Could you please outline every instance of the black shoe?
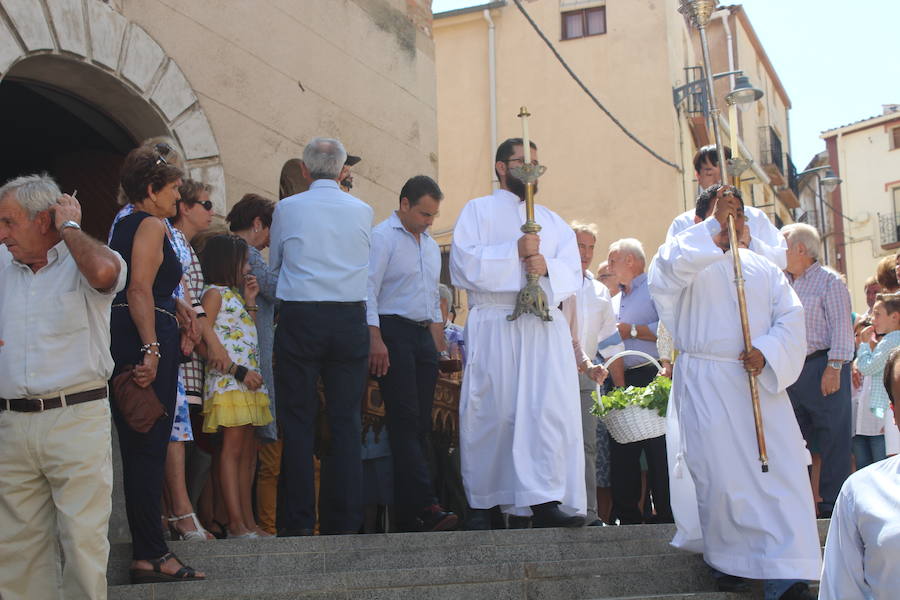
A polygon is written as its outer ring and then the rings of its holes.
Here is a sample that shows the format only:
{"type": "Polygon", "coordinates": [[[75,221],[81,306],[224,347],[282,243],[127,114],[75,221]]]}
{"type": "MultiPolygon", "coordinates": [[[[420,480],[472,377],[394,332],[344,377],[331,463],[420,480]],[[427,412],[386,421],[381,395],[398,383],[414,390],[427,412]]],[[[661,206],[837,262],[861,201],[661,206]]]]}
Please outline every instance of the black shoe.
{"type": "Polygon", "coordinates": [[[606,527],[607,525],[603,520],[599,518],[587,524],[586,526],[593,527],[606,527]]]}
{"type": "Polygon", "coordinates": [[[780,600],[815,600],[816,597],[810,592],[809,585],[803,582],[796,582],[780,597],[780,600]]]}
{"type": "Polygon", "coordinates": [[[452,512],[446,511],[439,504],[433,504],[422,511],[418,518],[418,531],[427,532],[448,531],[456,528],[458,521],[458,516],[452,512]]]}
{"type": "Polygon", "coordinates": [[[298,537],[313,536],[314,534],[313,529],[302,528],[300,529],[288,529],[284,528],[277,531],[277,537],[298,537]]]}
{"type": "Polygon", "coordinates": [[[731,592],[740,593],[749,591],[751,587],[750,581],[744,578],[727,574],[716,578],[716,589],[720,592],[731,592]]]}
{"type": "Polygon", "coordinates": [[[532,528],[571,527],[581,527],[584,521],[584,517],[574,516],[569,516],[562,512],[558,507],[559,502],[550,502],[531,506],[533,512],[532,523],[532,528]]]}
{"type": "Polygon", "coordinates": [[[512,515],[508,515],[508,520],[507,529],[524,529],[531,528],[532,524],[532,518],[512,515]]]}
{"type": "Polygon", "coordinates": [[[491,509],[470,509],[469,515],[464,525],[466,530],[491,530],[491,509]]]}

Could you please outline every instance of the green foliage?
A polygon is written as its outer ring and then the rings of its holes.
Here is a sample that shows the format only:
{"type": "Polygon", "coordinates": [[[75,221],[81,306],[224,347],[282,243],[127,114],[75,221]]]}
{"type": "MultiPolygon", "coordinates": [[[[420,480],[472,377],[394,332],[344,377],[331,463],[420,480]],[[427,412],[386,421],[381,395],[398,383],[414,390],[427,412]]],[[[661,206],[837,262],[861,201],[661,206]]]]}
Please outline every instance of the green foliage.
{"type": "Polygon", "coordinates": [[[594,404],[590,412],[596,416],[601,417],[613,410],[623,409],[633,405],[652,410],[656,410],[659,416],[665,417],[671,385],[671,379],[658,375],[647,387],[638,387],[630,386],[626,388],[616,388],[610,393],[599,398],[596,391],[592,393],[594,404]]]}

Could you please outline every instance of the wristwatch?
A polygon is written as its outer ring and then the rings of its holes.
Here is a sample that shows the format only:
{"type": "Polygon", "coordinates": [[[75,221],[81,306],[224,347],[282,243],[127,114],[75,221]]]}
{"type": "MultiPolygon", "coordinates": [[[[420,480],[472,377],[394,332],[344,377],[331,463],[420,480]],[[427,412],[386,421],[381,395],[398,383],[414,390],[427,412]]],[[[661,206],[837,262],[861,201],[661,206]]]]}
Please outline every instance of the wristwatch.
{"type": "Polygon", "coordinates": [[[60,234],[64,229],[73,228],[78,230],[82,230],[78,222],[71,220],[67,220],[60,225],[59,230],[60,234]]]}
{"type": "Polygon", "coordinates": [[[827,362],[827,366],[833,369],[838,370],[842,369],[843,365],[843,362],[838,360],[831,360],[827,362]]]}
{"type": "Polygon", "coordinates": [[[636,338],[638,334],[637,328],[637,324],[632,324],[630,331],[630,334],[631,338],[636,338]]]}

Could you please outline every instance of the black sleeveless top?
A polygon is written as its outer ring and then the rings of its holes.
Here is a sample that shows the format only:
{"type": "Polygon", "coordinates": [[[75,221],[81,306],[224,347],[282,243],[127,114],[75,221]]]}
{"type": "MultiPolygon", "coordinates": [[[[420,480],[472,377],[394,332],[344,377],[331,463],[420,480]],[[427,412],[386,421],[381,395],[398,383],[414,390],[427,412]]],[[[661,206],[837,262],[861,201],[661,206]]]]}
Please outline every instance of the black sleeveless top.
{"type": "MultiPolygon", "coordinates": [[[[172,295],[182,279],[183,267],[176,254],[167,235],[163,244],[163,259],[153,283],[152,290],[155,306],[175,314],[175,301],[172,295]]],[[[137,211],[120,220],[115,226],[109,246],[123,257],[128,267],[126,286],[115,298],[113,304],[122,304],[127,303],[126,293],[130,283],[134,238],[139,226],[143,220],[153,216],[145,212],[137,211]]]]}

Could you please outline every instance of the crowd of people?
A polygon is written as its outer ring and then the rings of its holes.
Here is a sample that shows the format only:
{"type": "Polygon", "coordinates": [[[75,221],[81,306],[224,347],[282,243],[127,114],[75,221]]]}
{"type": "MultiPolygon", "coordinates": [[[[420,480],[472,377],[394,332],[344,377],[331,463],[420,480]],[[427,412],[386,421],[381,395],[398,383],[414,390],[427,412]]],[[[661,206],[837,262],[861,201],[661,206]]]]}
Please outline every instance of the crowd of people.
{"type": "Polygon", "coordinates": [[[739,591],[762,578],[767,600],[811,598],[807,583],[823,573],[815,517],[834,517],[826,550],[823,598],[883,597],[897,580],[892,560],[872,556],[868,539],[885,540],[882,524],[900,516],[885,490],[896,489],[898,432],[891,410],[900,335],[900,256],[886,258],[866,285],[867,311],[851,313],[849,290],[840,275],[818,262],[819,233],[805,224],[777,229],[761,210],[745,204],[738,189],[720,184],[716,147],[702,147],[693,161],[700,191],[695,208],[677,217],[653,258],[634,237],[615,240],[595,274],[591,270],[600,229],[589,223],[568,223],[546,206],[534,207],[541,234],[523,233],[525,188],[514,167],[538,160],[537,146],[512,137],[497,148],[494,164],[499,189],[467,203],[455,224],[449,262],[450,284],[467,295],[466,329],[452,322],[453,294],[441,281],[441,251],[429,232],[444,195],[435,180],[420,174],[404,183],[395,212],[374,227],[372,207],[350,194],[352,157],[337,139],[315,138],[305,148],[300,166],[309,190],[276,201],[248,193],[226,214],[227,230],[214,226],[210,187],[187,178],[177,151],[154,139],[128,153],[120,174],[122,204],[105,245],[81,231],[81,205],[46,175],[19,176],[0,188],[0,468],[0,542],[8,551],[0,571],[0,596],[11,599],[53,597],[105,598],[112,483],[111,422],[115,422],[121,452],[126,510],[132,545],[131,582],[144,583],[206,579],[169,550],[167,541],[370,532],[373,506],[390,505],[392,531],[622,525],[675,522],[677,547],[704,554],[721,591],[739,591]],[[459,453],[466,505],[459,515],[442,506],[428,456],[434,394],[441,363],[463,363],[459,408],[459,453]],[[665,433],[625,444],[617,441],[591,412],[594,392],[648,384],[661,374],[673,380],[665,433]],[[386,431],[379,437],[363,430],[360,407],[371,378],[377,381],[384,403],[386,431]],[[513,313],[527,274],[536,275],[547,300],[548,320],[513,313]],[[748,373],[757,381],[771,464],[766,473],[758,465],[748,373]],[[746,286],[752,350],[744,349],[731,255],[739,251],[746,286]],[[734,222],[740,249],[730,247],[728,221],[734,222]],[[56,571],[60,547],[65,558],[60,580],[45,575],[56,571]]]}

